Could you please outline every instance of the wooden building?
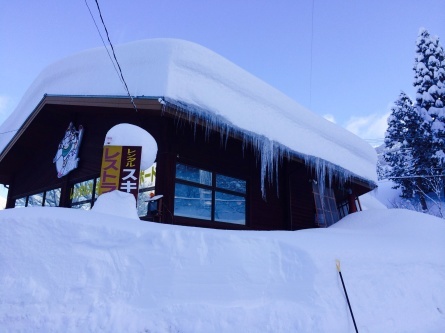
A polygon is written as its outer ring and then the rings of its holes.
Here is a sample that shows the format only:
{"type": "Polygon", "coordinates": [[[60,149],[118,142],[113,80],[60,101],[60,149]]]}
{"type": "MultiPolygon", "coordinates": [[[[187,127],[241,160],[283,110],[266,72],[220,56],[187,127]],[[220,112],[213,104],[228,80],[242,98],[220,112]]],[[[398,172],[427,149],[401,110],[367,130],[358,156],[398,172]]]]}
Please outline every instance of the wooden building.
{"type": "Polygon", "coordinates": [[[120,123],[134,124],[148,131],[156,140],[158,147],[155,165],[143,171],[138,204],[140,219],[190,226],[233,229],[274,230],[292,230],[331,225],[347,214],[361,209],[357,197],[375,188],[375,179],[371,172],[374,155],[371,147],[343,129],[285,100],[280,104],[281,93],[208,50],[191,43],[173,40],[155,40],[121,47],[135,56],[123,64],[124,74],[129,72],[129,88],[136,91],[133,101],[137,109],[114,83],[113,70],[102,64],[108,61],[99,50],[76,56],[49,68],[35,82],[9,121],[2,125],[0,131],[16,130],[0,142],[0,182],[9,188],[7,208],[41,205],[90,209],[96,199],[104,140],[109,129],[120,123]],[[58,175],[54,162],[56,152],[69,124],[84,130],[78,149],[78,166],[64,176],[58,175]],[[150,193],[163,196],[152,217],[148,203],[150,193]],[[301,129],[305,122],[312,123],[314,118],[319,123],[321,130],[301,129]],[[267,124],[271,112],[276,112],[274,124],[267,124]],[[240,119],[240,125],[235,119],[244,111],[250,113],[240,119]],[[295,108],[295,117],[287,113],[288,108],[295,108]],[[302,151],[291,146],[298,141],[302,151]],[[98,77],[102,78],[99,83],[88,83],[98,77]],[[140,88],[140,81],[151,83],[140,88]],[[295,131],[286,134],[290,125],[295,131]],[[78,73],[75,65],[82,63],[78,73]],[[149,59],[142,65],[139,59],[149,59]],[[252,96],[250,91],[257,91],[258,95],[252,96]],[[184,68],[191,71],[184,76],[184,68]],[[340,157],[332,153],[336,148],[340,157]],[[166,75],[172,82],[165,83],[166,75]],[[193,68],[199,65],[207,70],[193,68]],[[205,98],[196,98],[197,92],[205,98]],[[267,105],[269,95],[272,106],[267,105]],[[216,71],[221,77],[215,78],[216,71]]]}

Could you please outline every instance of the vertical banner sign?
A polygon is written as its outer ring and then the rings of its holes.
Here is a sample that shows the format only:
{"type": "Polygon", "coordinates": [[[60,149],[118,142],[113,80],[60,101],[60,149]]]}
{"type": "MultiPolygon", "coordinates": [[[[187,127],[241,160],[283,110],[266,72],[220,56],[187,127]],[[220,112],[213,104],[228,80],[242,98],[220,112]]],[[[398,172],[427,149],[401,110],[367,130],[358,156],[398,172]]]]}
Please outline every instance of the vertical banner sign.
{"type": "Polygon", "coordinates": [[[58,149],[56,155],[53,160],[56,165],[57,173],[57,177],[60,178],[66,175],[73,170],[77,168],[79,159],[78,157],[80,142],[81,144],[83,133],[83,128],[81,124],[78,131],[76,129],[72,122],[71,122],[68,127],[63,138],[59,144],[58,149]]]}
{"type": "Polygon", "coordinates": [[[125,192],[134,194],[137,203],[139,183],[142,146],[104,146],[102,161],[100,180],[99,195],[105,193],[115,190],[119,190],[125,192]]]}

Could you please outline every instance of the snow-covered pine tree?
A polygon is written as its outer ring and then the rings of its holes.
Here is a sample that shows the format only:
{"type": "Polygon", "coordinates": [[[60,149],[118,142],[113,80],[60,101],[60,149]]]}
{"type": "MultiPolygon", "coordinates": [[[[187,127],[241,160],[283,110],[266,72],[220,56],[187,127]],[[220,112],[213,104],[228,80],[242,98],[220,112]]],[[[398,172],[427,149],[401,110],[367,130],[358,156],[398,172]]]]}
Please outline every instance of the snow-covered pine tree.
{"type": "Polygon", "coordinates": [[[402,91],[391,109],[391,113],[388,119],[388,127],[385,136],[385,149],[384,158],[388,165],[386,176],[396,184],[395,188],[401,188],[403,197],[408,198],[412,198],[417,191],[416,166],[416,159],[413,155],[413,146],[416,142],[418,129],[422,126],[423,120],[415,108],[411,99],[402,91]]]}
{"type": "Polygon", "coordinates": [[[434,154],[433,157],[433,163],[435,167],[435,174],[443,174],[445,170],[445,100],[445,68],[444,51],[439,42],[439,38],[433,38],[433,43],[434,47],[432,55],[428,58],[428,64],[433,74],[433,84],[428,91],[435,103],[429,108],[428,112],[432,120],[431,128],[434,154]]]}
{"type": "Polygon", "coordinates": [[[417,110],[424,120],[422,127],[422,131],[419,131],[418,138],[414,153],[418,160],[417,168],[422,175],[436,176],[443,175],[445,171],[445,111],[444,107],[445,97],[445,68],[444,51],[439,41],[439,37],[431,36],[427,30],[423,28],[421,28],[416,43],[416,54],[414,67],[415,75],[414,85],[417,89],[416,93],[417,110]]]}
{"type": "Polygon", "coordinates": [[[413,68],[415,73],[413,86],[417,88],[416,99],[417,105],[424,111],[428,112],[429,108],[435,104],[435,100],[429,91],[432,86],[434,86],[434,67],[430,66],[430,63],[435,63],[429,60],[433,60],[436,47],[434,40],[426,29],[421,28],[416,43],[416,53],[414,66],[413,68]]]}

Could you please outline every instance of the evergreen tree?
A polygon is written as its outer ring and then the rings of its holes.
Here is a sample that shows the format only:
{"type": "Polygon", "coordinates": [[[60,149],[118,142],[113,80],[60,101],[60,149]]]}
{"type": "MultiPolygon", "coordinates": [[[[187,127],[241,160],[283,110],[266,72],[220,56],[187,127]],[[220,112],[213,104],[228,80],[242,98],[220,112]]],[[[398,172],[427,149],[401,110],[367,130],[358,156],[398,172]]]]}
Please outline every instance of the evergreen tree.
{"type": "Polygon", "coordinates": [[[413,150],[418,138],[417,133],[419,128],[423,123],[423,119],[418,113],[411,99],[402,91],[391,109],[391,113],[388,119],[388,127],[385,136],[385,149],[384,158],[388,165],[387,173],[387,177],[393,180],[396,184],[395,188],[401,188],[403,197],[412,198],[417,191],[416,180],[417,173],[415,153],[413,150]]]}
{"type": "Polygon", "coordinates": [[[416,53],[414,67],[414,86],[416,90],[416,101],[414,105],[407,95],[402,92],[392,108],[390,117],[388,119],[388,127],[385,137],[385,150],[384,157],[387,164],[380,172],[385,172],[387,177],[396,183],[395,188],[402,188],[402,197],[411,198],[417,194],[423,210],[427,210],[425,194],[433,190],[437,192],[437,187],[431,184],[443,184],[442,179],[445,175],[445,54],[438,37],[431,36],[427,30],[421,28],[416,43],[416,53]]]}
{"type": "Polygon", "coordinates": [[[429,108],[434,105],[434,99],[428,90],[434,85],[434,71],[430,64],[430,57],[434,56],[434,52],[435,48],[434,41],[427,30],[422,28],[419,33],[416,43],[416,54],[414,66],[413,68],[415,72],[414,81],[413,85],[417,88],[416,101],[422,112],[428,112],[429,108]]]}
{"type": "Polygon", "coordinates": [[[434,42],[434,48],[433,53],[430,57],[428,63],[431,69],[434,74],[433,79],[433,84],[428,90],[434,101],[434,105],[429,108],[428,112],[432,120],[431,128],[432,134],[432,144],[434,153],[433,158],[433,163],[436,170],[435,174],[443,174],[445,163],[445,110],[444,106],[445,102],[445,68],[444,51],[437,37],[434,42]]]}
{"type": "Polygon", "coordinates": [[[444,168],[441,166],[445,161],[444,142],[445,144],[445,112],[444,108],[445,96],[445,70],[444,51],[439,42],[439,38],[430,35],[426,29],[421,29],[416,44],[416,54],[414,67],[415,75],[414,85],[417,89],[416,99],[418,111],[424,120],[423,129],[423,137],[418,148],[424,151],[422,155],[425,155],[425,160],[420,162],[426,164],[424,169],[428,171],[428,166],[433,167],[434,173],[441,174],[444,168]]]}

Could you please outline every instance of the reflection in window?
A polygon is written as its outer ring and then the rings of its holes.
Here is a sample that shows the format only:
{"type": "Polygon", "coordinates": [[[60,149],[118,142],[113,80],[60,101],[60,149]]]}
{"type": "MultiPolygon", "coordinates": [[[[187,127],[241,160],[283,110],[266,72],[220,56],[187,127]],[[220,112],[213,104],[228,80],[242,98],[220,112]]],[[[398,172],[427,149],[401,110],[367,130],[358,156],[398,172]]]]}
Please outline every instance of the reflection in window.
{"type": "Polygon", "coordinates": [[[138,201],[137,206],[138,216],[143,216],[147,215],[148,203],[149,198],[150,200],[150,194],[154,189],[153,187],[152,189],[144,190],[140,190],[138,196],[138,201]]]}
{"type": "Polygon", "coordinates": [[[215,203],[215,220],[221,222],[226,222],[238,224],[245,224],[245,214],[246,210],[245,205],[245,197],[221,192],[216,192],[215,203]]]}
{"type": "Polygon", "coordinates": [[[91,203],[89,202],[85,202],[83,203],[76,203],[71,205],[71,208],[86,210],[90,210],[91,208],[91,203]]]}
{"type": "Polygon", "coordinates": [[[59,188],[57,189],[55,189],[47,191],[46,192],[44,204],[44,206],[54,207],[58,207],[60,203],[60,201],[61,189],[59,188]]]}
{"type": "Polygon", "coordinates": [[[210,220],[211,218],[211,208],[212,202],[211,195],[211,191],[201,188],[177,183],[175,186],[175,207],[174,214],[177,216],[182,216],[201,219],[210,220]]]}
{"type": "Polygon", "coordinates": [[[246,181],[204,170],[194,167],[178,163],[176,167],[175,201],[174,204],[174,215],[213,221],[240,224],[246,224],[246,181]]]}
{"type": "Polygon", "coordinates": [[[53,189],[39,193],[20,198],[16,199],[15,202],[14,207],[24,207],[41,206],[58,207],[60,203],[60,198],[61,188],[56,188],[58,189],[53,189]]]}
{"type": "Polygon", "coordinates": [[[87,210],[91,209],[94,203],[97,198],[97,192],[99,184],[99,178],[90,179],[85,181],[74,184],[70,192],[71,208],[79,208],[87,210]]]}
{"type": "Polygon", "coordinates": [[[230,190],[236,192],[245,194],[246,192],[246,181],[226,176],[218,174],[216,176],[216,187],[223,189],[230,190]]]}
{"type": "Polygon", "coordinates": [[[20,198],[15,200],[15,204],[14,206],[18,208],[22,207],[26,207],[27,205],[27,197],[22,197],[24,198],[20,198]]]}
{"type": "Polygon", "coordinates": [[[193,167],[181,164],[177,164],[176,169],[176,178],[179,179],[208,186],[212,185],[212,173],[208,171],[203,170],[193,167]]]}
{"type": "Polygon", "coordinates": [[[315,182],[312,184],[316,210],[316,221],[317,225],[323,227],[327,227],[335,223],[340,219],[334,192],[331,188],[325,187],[322,193],[317,183],[315,182]]]}
{"type": "Polygon", "coordinates": [[[43,206],[43,200],[44,192],[40,193],[29,196],[28,201],[28,207],[37,206],[43,206]]]}

